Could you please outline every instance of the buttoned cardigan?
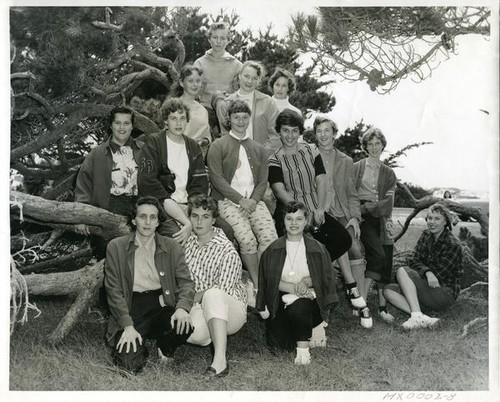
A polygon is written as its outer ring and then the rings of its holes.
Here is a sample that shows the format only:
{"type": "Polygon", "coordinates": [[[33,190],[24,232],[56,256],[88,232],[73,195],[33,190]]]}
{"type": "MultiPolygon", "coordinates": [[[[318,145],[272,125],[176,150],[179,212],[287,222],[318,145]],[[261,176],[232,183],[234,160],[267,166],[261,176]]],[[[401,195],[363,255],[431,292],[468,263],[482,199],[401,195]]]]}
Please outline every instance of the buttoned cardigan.
{"type": "Polygon", "coordinates": [[[226,198],[231,201],[237,204],[244,196],[231,187],[231,183],[238,165],[239,159],[239,147],[243,146],[246,152],[249,162],[253,177],[254,185],[254,189],[250,197],[257,202],[261,201],[266,189],[268,176],[267,159],[267,154],[265,148],[260,144],[250,138],[240,141],[230,135],[226,135],[213,142],[209,149],[207,156],[207,161],[210,181],[212,185],[212,190],[211,194],[214,199],[219,200],[226,198]]]}

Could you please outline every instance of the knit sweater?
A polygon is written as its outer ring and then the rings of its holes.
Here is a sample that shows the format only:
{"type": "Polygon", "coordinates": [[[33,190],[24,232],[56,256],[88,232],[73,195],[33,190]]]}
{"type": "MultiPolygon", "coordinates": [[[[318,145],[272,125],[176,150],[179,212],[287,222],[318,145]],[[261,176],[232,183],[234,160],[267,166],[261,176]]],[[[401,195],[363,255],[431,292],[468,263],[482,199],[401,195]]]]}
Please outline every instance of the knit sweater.
{"type": "Polygon", "coordinates": [[[243,146],[247,154],[254,181],[254,189],[250,197],[258,203],[262,198],[267,186],[268,171],[267,166],[267,153],[263,146],[255,141],[248,138],[240,142],[229,134],[216,140],[209,149],[207,160],[210,180],[212,184],[212,195],[215,199],[220,200],[225,198],[237,204],[243,196],[231,187],[231,183],[238,165],[239,159],[239,147],[243,146]]]}
{"type": "Polygon", "coordinates": [[[204,89],[200,96],[200,100],[204,107],[212,108],[211,103],[212,96],[218,91],[231,93],[234,92],[232,83],[234,78],[240,71],[242,64],[241,62],[227,52],[220,58],[214,58],[212,48],[206,52],[205,55],[199,58],[194,62],[193,66],[200,68],[203,72],[204,84],[204,89]]]}

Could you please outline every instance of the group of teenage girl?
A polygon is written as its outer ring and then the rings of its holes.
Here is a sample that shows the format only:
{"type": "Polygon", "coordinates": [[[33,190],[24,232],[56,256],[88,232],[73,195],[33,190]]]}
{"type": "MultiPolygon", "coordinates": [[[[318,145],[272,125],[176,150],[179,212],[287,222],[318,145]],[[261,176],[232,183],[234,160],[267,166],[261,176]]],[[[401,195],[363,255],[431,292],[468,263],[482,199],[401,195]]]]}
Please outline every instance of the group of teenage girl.
{"type": "MultiPolygon", "coordinates": [[[[352,311],[363,328],[372,328],[372,314],[367,304],[369,291],[376,283],[379,317],[389,323],[395,319],[387,309],[384,287],[391,282],[393,246],[391,217],[396,183],[395,173],[379,159],[388,141],[378,128],[369,128],[361,138],[362,147],[368,156],[357,163],[334,147],[338,129],[335,122],[324,116],[315,117],[313,128],[316,144],[303,142],[304,120],[300,110],[289,103],[289,96],[296,88],[293,74],[278,67],[269,80],[272,97],[257,90],[265,74],[265,67],[258,61],[240,62],[225,50],[230,40],[228,26],[223,22],[215,22],[207,32],[211,49],[193,63],[182,67],[173,97],[168,97],[160,109],[163,132],[149,136],[141,147],[138,163],[137,184],[139,196],[153,197],[158,203],[149,201],[157,215],[154,228],[158,233],[169,237],[182,246],[194,288],[193,307],[173,316],[188,327],[184,341],[204,346],[213,343],[214,359],[208,371],[213,377],[227,374],[226,348],[227,336],[239,330],[246,322],[246,306],[255,307],[265,321],[268,347],[295,351],[295,364],[308,364],[311,359],[309,348],[326,346],[326,328],[332,310],[338,302],[337,281],[340,276],[352,311]],[[242,267],[249,271],[247,283],[242,282],[242,267]]],[[[122,346],[131,340],[120,333],[115,342],[122,346]]],[[[137,202],[135,221],[140,222],[139,207],[147,208],[137,202]]],[[[163,358],[169,350],[163,348],[163,358]]]]}
{"type": "MultiPolygon", "coordinates": [[[[207,35],[212,48],[201,58],[181,69],[176,94],[189,115],[183,135],[196,141],[205,153],[212,197],[218,202],[218,215],[232,227],[242,261],[250,277],[246,286],[248,304],[258,309],[268,322],[268,340],[270,345],[291,348],[300,344],[297,362],[308,362],[307,346],[314,330],[313,344],[319,346],[326,344],[324,328],[328,319],[328,312],[337,302],[334,265],[340,268],[347,296],[363,328],[372,328],[372,317],[366,301],[373,282],[379,283],[379,312],[382,319],[390,321],[395,318],[388,312],[382,291],[383,285],[390,282],[392,265],[392,244],[389,221],[391,216],[396,180],[394,172],[380,161],[380,156],[386,145],[386,139],[380,130],[372,128],[362,137],[362,145],[369,157],[357,163],[334,147],[337,125],[329,118],[317,117],[312,127],[317,141],[316,146],[303,142],[304,120],[299,109],[289,103],[289,95],[295,90],[295,79],[291,73],[278,67],[269,80],[272,97],[257,90],[266,72],[261,62],[251,61],[241,63],[224,50],[230,40],[228,27],[223,22],[213,24],[207,35]],[[296,314],[310,321],[304,325],[291,318],[296,314]],[[271,275],[279,276],[278,297],[271,285],[278,279],[271,275]]],[[[171,109],[176,100],[169,97],[162,109],[171,109]]]]}

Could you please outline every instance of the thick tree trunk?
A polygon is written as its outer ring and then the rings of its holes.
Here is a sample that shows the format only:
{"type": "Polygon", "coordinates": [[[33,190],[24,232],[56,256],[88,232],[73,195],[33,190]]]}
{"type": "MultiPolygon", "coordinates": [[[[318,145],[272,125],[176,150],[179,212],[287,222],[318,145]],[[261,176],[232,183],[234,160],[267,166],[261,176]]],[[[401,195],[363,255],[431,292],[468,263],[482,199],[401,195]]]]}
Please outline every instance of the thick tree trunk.
{"type": "Polygon", "coordinates": [[[125,234],[129,233],[130,229],[127,225],[127,221],[125,217],[115,214],[100,208],[85,204],[73,202],[62,202],[42,199],[43,198],[13,191],[10,195],[11,205],[11,209],[19,209],[19,215],[30,218],[34,221],[38,223],[56,228],[64,228],[69,230],[77,224],[83,223],[89,226],[91,233],[101,236],[108,240],[125,234]]]}
{"type": "Polygon", "coordinates": [[[79,270],[59,273],[41,274],[36,274],[24,275],[28,289],[29,294],[41,296],[60,296],[77,294],[87,287],[89,283],[93,283],[99,277],[102,284],[104,260],[102,260],[93,266],[83,268],[79,270]]]}

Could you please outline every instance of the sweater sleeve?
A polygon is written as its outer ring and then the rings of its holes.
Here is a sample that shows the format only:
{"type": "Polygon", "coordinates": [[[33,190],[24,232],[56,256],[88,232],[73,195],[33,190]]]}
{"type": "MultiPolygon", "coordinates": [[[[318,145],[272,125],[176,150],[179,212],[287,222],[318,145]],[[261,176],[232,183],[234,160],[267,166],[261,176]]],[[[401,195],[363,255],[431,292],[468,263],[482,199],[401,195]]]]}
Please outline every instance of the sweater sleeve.
{"type": "Polygon", "coordinates": [[[230,129],[229,126],[229,119],[227,111],[228,107],[228,102],[222,94],[215,94],[212,101],[212,105],[216,113],[219,124],[221,131],[221,135],[228,134],[230,129]]]}
{"type": "Polygon", "coordinates": [[[254,187],[251,197],[253,199],[257,202],[261,201],[264,195],[267,188],[268,175],[267,156],[265,149],[262,147],[258,147],[259,164],[257,172],[257,180],[254,187]]]}
{"type": "Polygon", "coordinates": [[[267,123],[268,139],[274,138],[278,138],[279,140],[279,135],[276,131],[275,127],[276,125],[276,121],[277,117],[280,113],[275,101],[271,98],[268,99],[268,112],[267,114],[268,118],[267,123]]]}
{"type": "Polygon", "coordinates": [[[359,222],[361,220],[360,203],[356,188],[355,187],[355,182],[354,167],[352,159],[348,159],[346,172],[347,176],[347,196],[349,209],[351,216],[357,218],[359,222]]]}
{"type": "Polygon", "coordinates": [[[244,196],[231,187],[230,183],[228,183],[224,176],[223,169],[223,160],[224,160],[222,139],[217,139],[210,147],[207,156],[207,161],[210,179],[213,187],[224,197],[237,204],[244,196]]]}
{"type": "Polygon", "coordinates": [[[138,176],[138,189],[140,196],[154,196],[161,202],[167,198],[170,198],[170,194],[163,186],[159,179],[160,167],[161,167],[160,152],[159,148],[160,144],[159,138],[155,135],[151,135],[141,149],[138,176]]]}
{"type": "Polygon", "coordinates": [[[257,311],[261,312],[265,311],[268,303],[267,298],[266,289],[267,291],[267,274],[268,270],[265,268],[268,267],[269,248],[263,252],[259,262],[258,280],[259,288],[257,293],[256,302],[256,307],[257,311]]]}

